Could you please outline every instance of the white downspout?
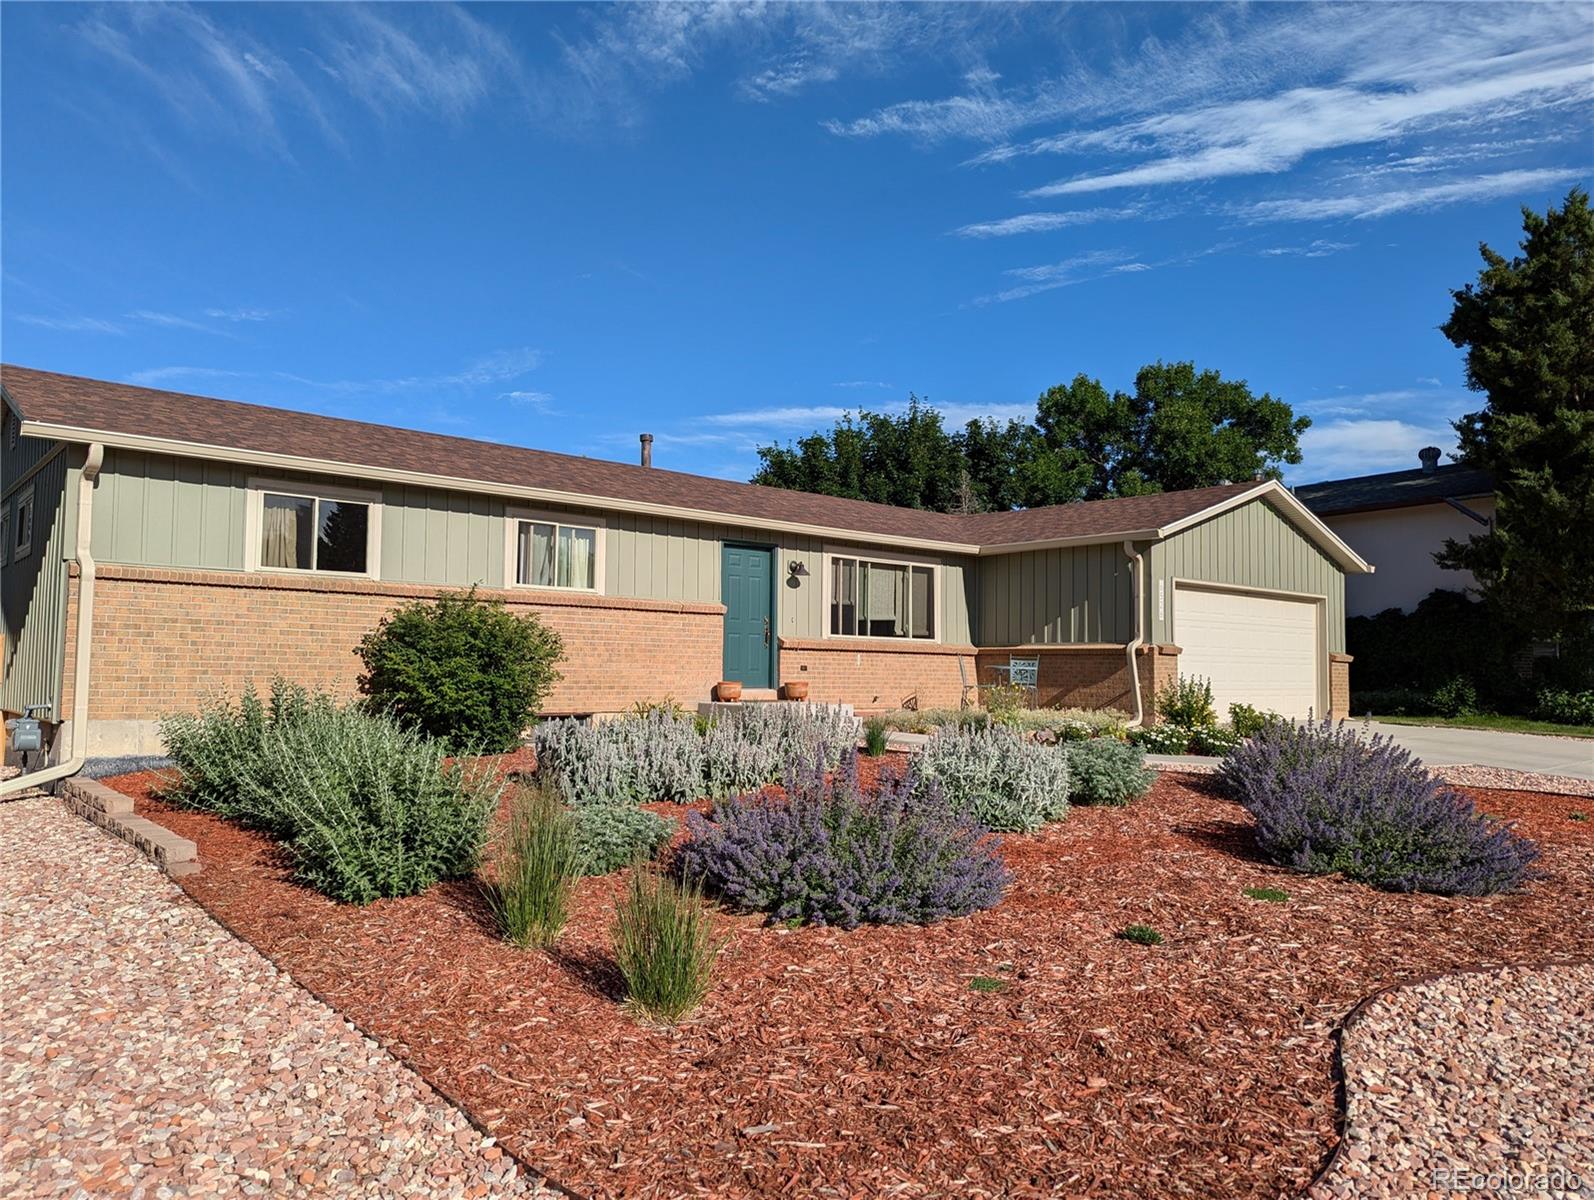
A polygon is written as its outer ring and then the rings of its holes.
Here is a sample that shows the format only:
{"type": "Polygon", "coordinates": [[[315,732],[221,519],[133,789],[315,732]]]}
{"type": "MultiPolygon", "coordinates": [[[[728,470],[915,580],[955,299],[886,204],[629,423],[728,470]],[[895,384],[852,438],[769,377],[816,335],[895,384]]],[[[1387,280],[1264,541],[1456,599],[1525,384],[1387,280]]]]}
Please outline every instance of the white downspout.
{"type": "Polygon", "coordinates": [[[49,784],[74,775],[81,770],[86,760],[90,677],[90,650],[92,639],[96,569],[91,550],[94,485],[103,463],[104,445],[96,442],[89,445],[79,482],[75,554],[80,570],[74,664],[72,713],[69,726],[68,757],[54,767],[18,776],[0,783],[0,796],[49,784]]]}
{"type": "Polygon", "coordinates": [[[1132,606],[1134,614],[1134,633],[1125,648],[1134,710],[1128,725],[1131,729],[1144,723],[1144,705],[1138,669],[1137,656],[1144,638],[1144,619],[1143,586],[1144,568],[1143,557],[1131,540],[1125,540],[1121,545],[1131,565],[1132,591],[1132,606]]]}

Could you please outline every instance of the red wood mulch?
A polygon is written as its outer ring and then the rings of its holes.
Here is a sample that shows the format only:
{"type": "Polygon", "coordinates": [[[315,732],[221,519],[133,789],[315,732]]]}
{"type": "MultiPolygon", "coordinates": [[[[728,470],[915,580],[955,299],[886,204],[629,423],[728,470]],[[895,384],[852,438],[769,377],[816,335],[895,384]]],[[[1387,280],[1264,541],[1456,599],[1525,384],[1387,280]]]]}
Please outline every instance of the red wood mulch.
{"type": "Polygon", "coordinates": [[[676,1031],[639,1026],[617,1004],[607,938],[619,877],[584,881],[557,953],[519,952],[496,940],[469,883],[363,909],[339,906],[289,882],[273,845],[224,821],[151,801],[146,774],[108,780],[161,822],[197,842],[203,871],[180,882],[197,900],[463,1104],[515,1154],[572,1190],[588,1195],[1167,1195],[1271,1197],[1299,1192],[1335,1145],[1336,1106],[1330,1030],[1363,994],[1390,983],[1464,965],[1540,962],[1594,953],[1594,822],[1570,819],[1588,801],[1533,793],[1476,792],[1481,807],[1540,840],[1547,877],[1521,894],[1476,900],[1387,894],[1331,878],[1295,877],[1258,859],[1244,813],[1194,777],[1160,777],[1149,796],[1125,809],[1079,809],[1041,834],[1004,843],[1017,882],[997,909],[927,928],[773,929],[753,917],[724,917],[730,940],[705,1007],[676,1031]],[[1167,942],[1147,949],[1112,936],[1131,922],[1156,926],[1167,942]],[[1287,904],[1243,899],[1249,885],[1287,888],[1287,904]],[[978,975],[1005,981],[998,993],[971,990],[978,975]]]}

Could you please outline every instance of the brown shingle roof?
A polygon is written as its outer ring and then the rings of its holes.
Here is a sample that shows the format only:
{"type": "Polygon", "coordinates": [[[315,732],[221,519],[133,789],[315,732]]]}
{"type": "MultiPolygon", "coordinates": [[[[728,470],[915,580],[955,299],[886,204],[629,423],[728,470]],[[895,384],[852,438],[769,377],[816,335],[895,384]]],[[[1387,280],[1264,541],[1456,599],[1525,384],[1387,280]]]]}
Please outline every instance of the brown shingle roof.
{"type": "Polygon", "coordinates": [[[0,367],[0,381],[27,421],[103,433],[157,438],[255,453],[291,456],[347,465],[356,476],[362,469],[393,470],[494,485],[548,489],[594,499],[637,502],[699,511],[734,520],[804,524],[845,532],[968,545],[998,545],[1076,537],[1109,537],[1166,526],[1256,486],[1251,483],[1008,512],[958,516],[733,482],[714,478],[141,387],[6,365],[0,367]]]}

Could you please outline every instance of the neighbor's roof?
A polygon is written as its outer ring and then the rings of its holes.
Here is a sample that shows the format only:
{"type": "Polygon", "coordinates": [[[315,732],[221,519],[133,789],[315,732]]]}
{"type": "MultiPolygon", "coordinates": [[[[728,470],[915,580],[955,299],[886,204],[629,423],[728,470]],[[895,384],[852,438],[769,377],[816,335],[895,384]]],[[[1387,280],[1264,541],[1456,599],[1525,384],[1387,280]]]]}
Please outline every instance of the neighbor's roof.
{"type": "Polygon", "coordinates": [[[1295,496],[1315,514],[1322,516],[1410,506],[1491,495],[1495,489],[1492,476],[1485,470],[1460,464],[1447,464],[1428,472],[1420,468],[1302,485],[1294,489],[1295,496]]]}
{"type": "Polygon", "coordinates": [[[1247,482],[1200,489],[976,515],[946,514],[741,483],[701,476],[96,380],[7,365],[0,367],[0,382],[29,435],[247,463],[264,467],[486,491],[527,500],[646,512],[684,519],[719,520],[824,535],[863,535],[867,540],[973,554],[1036,545],[1159,537],[1254,496],[1264,496],[1351,571],[1367,566],[1276,483],[1247,482]]]}

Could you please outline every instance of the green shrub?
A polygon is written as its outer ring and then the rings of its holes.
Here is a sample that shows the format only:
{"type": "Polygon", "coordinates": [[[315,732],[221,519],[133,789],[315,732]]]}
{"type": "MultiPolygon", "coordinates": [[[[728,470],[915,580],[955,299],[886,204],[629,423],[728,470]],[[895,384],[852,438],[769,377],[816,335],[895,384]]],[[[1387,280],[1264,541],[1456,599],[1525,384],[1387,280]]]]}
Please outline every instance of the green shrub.
{"type": "Polygon", "coordinates": [[[345,706],[277,681],[269,709],[249,690],[236,706],[210,701],[198,716],[169,717],[161,722],[162,737],[179,774],[168,794],[175,801],[239,820],[285,842],[298,879],[336,900],[364,904],[378,898],[415,894],[441,879],[465,876],[474,871],[503,785],[491,771],[466,763],[445,764],[445,747],[387,716],[345,706]]]}
{"type": "Polygon", "coordinates": [[[1432,709],[1443,716],[1452,718],[1470,715],[1478,711],[1478,696],[1476,687],[1468,677],[1458,676],[1437,687],[1432,696],[1432,709]]]}
{"type": "Polygon", "coordinates": [[[561,638],[534,614],[513,615],[502,602],[478,600],[473,590],[403,606],[386,616],[356,649],[366,668],[358,683],[374,709],[388,712],[442,741],[454,752],[501,752],[515,748],[541,702],[561,676],[555,666],[564,653],[561,638]]]}
{"type": "Polygon", "coordinates": [[[1067,749],[1072,803],[1087,805],[1123,805],[1146,793],[1156,774],[1145,766],[1145,751],[1143,747],[1109,738],[1097,738],[1071,744],[1067,749]]]}
{"type": "Polygon", "coordinates": [[[1249,899],[1266,902],[1279,903],[1287,902],[1290,894],[1285,890],[1267,887],[1248,887],[1243,890],[1243,895],[1249,899]]]}
{"type": "Polygon", "coordinates": [[[903,732],[923,734],[932,733],[943,727],[983,727],[990,723],[990,714],[982,709],[960,709],[943,708],[919,710],[899,709],[886,714],[881,717],[888,729],[903,732]]]}
{"type": "MultiPolygon", "coordinates": [[[[1510,711],[1517,702],[1523,686],[1514,662],[1523,642],[1489,613],[1484,604],[1456,591],[1435,590],[1409,614],[1393,608],[1371,617],[1357,617],[1346,620],[1346,651],[1356,659],[1352,675],[1352,710],[1359,714],[1374,711],[1399,715],[1395,709],[1372,703],[1367,693],[1400,692],[1427,696],[1460,675],[1487,686],[1483,700],[1510,711]]],[[[1409,715],[1423,715],[1423,709],[1409,708],[1409,715]]]]}
{"type": "Polygon", "coordinates": [[[977,992],[992,993],[1004,991],[1007,985],[1005,981],[997,978],[981,976],[974,976],[970,982],[970,988],[977,992]]]}
{"type": "Polygon", "coordinates": [[[1355,689],[1352,694],[1352,712],[1363,715],[1420,716],[1430,715],[1435,712],[1431,693],[1409,688],[1400,687],[1383,689],[1355,689]]]}
{"type": "Polygon", "coordinates": [[[588,875],[607,875],[640,859],[653,859],[670,840],[675,828],[672,822],[643,809],[623,804],[584,805],[573,810],[576,837],[581,873],[588,875]]]}
{"type": "Polygon", "coordinates": [[[546,948],[554,943],[568,920],[570,893],[581,863],[574,817],[552,793],[540,788],[523,791],[515,797],[505,829],[501,832],[495,862],[495,879],[483,889],[504,937],[516,946],[546,948]]]}
{"type": "Polygon", "coordinates": [[[1254,736],[1261,731],[1268,721],[1282,719],[1276,712],[1260,710],[1248,704],[1236,702],[1229,705],[1229,727],[1237,737],[1246,738],[1254,736]]]}
{"type": "Polygon", "coordinates": [[[1155,711],[1165,722],[1188,729],[1195,729],[1216,726],[1217,720],[1210,681],[1201,677],[1181,676],[1166,685],[1155,699],[1155,711]]]}
{"type": "Polygon", "coordinates": [[[1129,731],[1128,738],[1131,743],[1140,746],[1148,753],[1170,755],[1185,754],[1190,747],[1191,737],[1190,731],[1182,727],[1166,724],[1142,726],[1129,731]]]}
{"type": "Polygon", "coordinates": [[[1225,756],[1236,748],[1244,739],[1231,729],[1215,726],[1209,726],[1190,730],[1190,751],[1195,754],[1218,757],[1225,756]]]}
{"type": "Polygon", "coordinates": [[[983,689],[986,708],[993,718],[1000,719],[1001,714],[1010,713],[1024,708],[1030,699],[1030,689],[1022,685],[1008,684],[995,684],[983,689]]]}
{"type": "Polygon", "coordinates": [[[868,755],[877,757],[886,753],[889,735],[888,727],[881,717],[872,717],[864,723],[864,739],[865,751],[868,755]]]}
{"type": "Polygon", "coordinates": [[[1144,924],[1130,924],[1120,931],[1116,936],[1123,940],[1146,946],[1160,945],[1164,940],[1162,935],[1152,927],[1144,924]]]}
{"type": "Polygon", "coordinates": [[[1127,716],[1114,710],[1070,709],[1016,709],[997,714],[994,719],[1000,724],[1017,732],[1035,735],[1050,735],[1050,739],[1062,742],[1081,741],[1100,736],[1123,738],[1127,716]]]}
{"type": "Polygon", "coordinates": [[[1594,689],[1579,692],[1546,688],[1539,691],[1536,698],[1535,714],[1539,719],[1561,724],[1578,725],[1594,725],[1594,689]]]}
{"type": "Polygon", "coordinates": [[[675,1023],[701,1003],[709,987],[713,963],[724,943],[714,938],[709,912],[696,885],[678,882],[640,864],[632,871],[627,892],[618,904],[612,933],[617,966],[625,983],[628,1003],[636,1011],[664,1023],[675,1023]]]}
{"type": "Polygon", "coordinates": [[[923,788],[939,785],[952,811],[972,817],[987,829],[1005,832],[1032,832],[1046,822],[1060,819],[1067,814],[1069,791],[1068,757],[1064,748],[1037,744],[999,726],[983,730],[944,730],[931,738],[917,760],[918,779],[923,788]]]}

